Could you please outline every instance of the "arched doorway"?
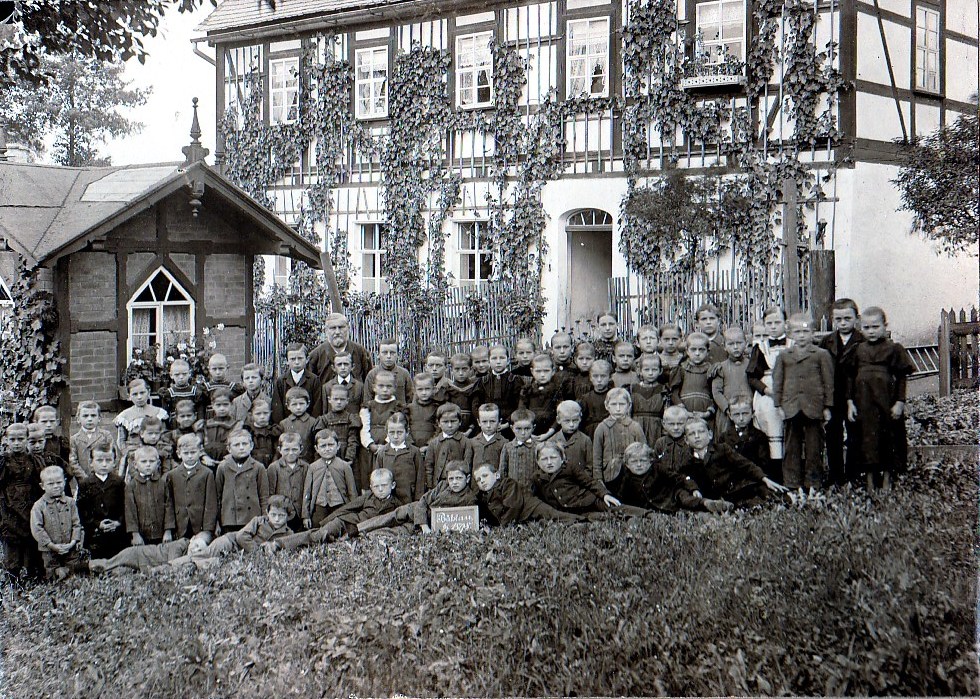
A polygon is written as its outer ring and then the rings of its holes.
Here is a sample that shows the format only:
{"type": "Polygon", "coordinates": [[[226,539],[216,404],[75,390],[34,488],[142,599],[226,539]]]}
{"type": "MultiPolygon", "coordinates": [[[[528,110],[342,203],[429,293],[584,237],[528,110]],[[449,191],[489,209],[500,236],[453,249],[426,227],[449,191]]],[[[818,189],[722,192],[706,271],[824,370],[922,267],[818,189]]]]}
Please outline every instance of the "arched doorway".
{"type": "Polygon", "coordinates": [[[612,242],[613,220],[609,213],[598,209],[583,209],[570,214],[566,224],[568,247],[567,326],[572,327],[581,319],[594,318],[598,312],[608,307],[608,280],[612,273],[612,242]]]}

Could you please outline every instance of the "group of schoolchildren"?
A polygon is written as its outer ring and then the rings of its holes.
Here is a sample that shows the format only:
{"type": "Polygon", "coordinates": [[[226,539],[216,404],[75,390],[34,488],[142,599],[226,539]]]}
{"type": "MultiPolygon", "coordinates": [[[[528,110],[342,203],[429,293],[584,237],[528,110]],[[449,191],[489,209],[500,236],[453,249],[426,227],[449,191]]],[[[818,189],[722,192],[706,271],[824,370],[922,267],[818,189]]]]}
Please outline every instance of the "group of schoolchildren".
{"type": "MultiPolygon", "coordinates": [[[[244,365],[240,383],[229,380],[227,358],[213,354],[205,380],[192,382],[189,364],[179,359],[169,364],[171,382],[154,407],[146,382],[135,378],[128,387],[132,405],[114,418],[115,434],[102,427],[98,403],[83,400],[77,407],[78,432],[63,440],[54,407],[38,407],[30,424],[9,424],[0,456],[0,526],[7,574],[17,576],[41,572],[60,579],[74,572],[189,565],[208,567],[230,551],[291,549],[383,529],[430,530],[430,508],[478,505],[482,521],[492,526],[542,519],[577,521],[683,510],[717,512],[759,505],[775,493],[816,489],[866,477],[868,488],[886,487],[906,460],[904,409],[906,379],[914,369],[902,347],[888,339],[885,312],[840,298],[832,307],[834,331],[816,341],[812,318],[769,308],[749,336],[739,327],[721,328],[718,309],[708,303],[696,311],[697,329],[684,337],[678,325],[641,326],[634,341],[620,338],[617,319],[609,313],[598,317],[596,338],[574,344],[569,333],[555,333],[546,352],[524,337],[512,349],[498,344],[452,355],[430,350],[423,371],[413,376],[397,364],[397,343],[381,341],[375,367],[365,348],[337,335],[310,353],[302,343],[286,346],[286,370],[268,386],[259,364],[244,365]]],[[[343,315],[332,314],[327,328],[347,327],[343,315]]]]}

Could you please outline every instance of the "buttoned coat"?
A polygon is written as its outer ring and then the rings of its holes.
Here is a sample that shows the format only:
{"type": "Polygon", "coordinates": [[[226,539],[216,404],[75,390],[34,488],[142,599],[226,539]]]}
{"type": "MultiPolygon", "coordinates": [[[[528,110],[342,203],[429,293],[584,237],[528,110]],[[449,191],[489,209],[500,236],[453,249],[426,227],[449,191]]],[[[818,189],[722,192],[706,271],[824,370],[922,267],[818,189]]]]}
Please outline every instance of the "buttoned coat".
{"type": "Polygon", "coordinates": [[[175,468],[167,474],[168,505],[166,519],[166,529],[174,531],[175,538],[188,536],[204,531],[214,533],[217,525],[218,511],[218,500],[214,472],[200,464],[189,470],[182,465],[175,468]]]}
{"type": "Polygon", "coordinates": [[[778,355],[773,370],[773,400],[776,407],[781,407],[787,420],[801,412],[808,418],[816,420],[822,419],[824,409],[831,409],[834,404],[834,374],[833,361],[829,352],[813,345],[802,347],[793,344],[778,355]]]}
{"type": "Polygon", "coordinates": [[[125,486],[125,531],[130,534],[137,533],[145,539],[162,539],[165,529],[167,505],[167,491],[165,478],[157,471],[149,476],[143,476],[134,471],[130,480],[125,486]]]}
{"type": "Polygon", "coordinates": [[[215,482],[219,502],[220,522],[222,526],[244,526],[253,518],[265,514],[269,493],[268,479],[265,467],[250,456],[240,466],[229,455],[218,465],[215,476],[215,482]]]}

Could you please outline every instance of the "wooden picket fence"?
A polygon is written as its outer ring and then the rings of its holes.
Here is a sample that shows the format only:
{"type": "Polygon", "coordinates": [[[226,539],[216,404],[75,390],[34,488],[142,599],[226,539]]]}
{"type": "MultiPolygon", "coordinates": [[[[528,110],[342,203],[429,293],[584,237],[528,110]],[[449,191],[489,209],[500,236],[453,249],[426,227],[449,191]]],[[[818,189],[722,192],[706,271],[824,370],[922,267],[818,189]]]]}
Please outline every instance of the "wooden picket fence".
{"type": "Polygon", "coordinates": [[[939,355],[940,395],[947,396],[956,388],[977,388],[980,384],[980,319],[977,307],[972,307],[969,312],[961,308],[958,317],[954,309],[941,311],[938,335],[939,355]]]}
{"type": "MultiPolygon", "coordinates": [[[[345,310],[351,329],[351,338],[366,348],[374,355],[382,339],[394,338],[399,345],[400,364],[413,373],[423,370],[426,352],[434,348],[449,353],[467,351],[476,346],[500,343],[512,346],[518,337],[512,320],[505,307],[503,289],[497,284],[484,284],[477,287],[450,289],[445,300],[420,321],[409,300],[400,295],[390,293],[369,296],[362,305],[345,310]]],[[[273,317],[257,313],[253,350],[255,361],[265,366],[269,377],[279,372],[285,360],[280,355],[287,328],[291,327],[294,318],[292,309],[283,309],[273,317]]],[[[322,330],[327,312],[324,307],[321,317],[312,319],[321,330],[319,341],[325,339],[322,330]]]]}
{"type": "MultiPolygon", "coordinates": [[[[722,324],[728,326],[737,325],[749,332],[752,323],[760,319],[765,309],[773,305],[784,306],[783,272],[781,264],[774,264],[762,271],[745,265],[733,265],[733,269],[718,269],[701,272],[659,274],[648,277],[614,277],[609,280],[610,307],[619,320],[625,336],[632,337],[640,326],[646,324],[660,325],[671,322],[678,324],[684,333],[693,329],[696,309],[704,303],[713,303],[719,308],[722,324]]],[[[805,312],[810,310],[810,268],[807,257],[803,255],[799,269],[800,289],[796,307],[805,312]]],[[[827,318],[818,318],[818,328],[827,329],[827,318]]]]}

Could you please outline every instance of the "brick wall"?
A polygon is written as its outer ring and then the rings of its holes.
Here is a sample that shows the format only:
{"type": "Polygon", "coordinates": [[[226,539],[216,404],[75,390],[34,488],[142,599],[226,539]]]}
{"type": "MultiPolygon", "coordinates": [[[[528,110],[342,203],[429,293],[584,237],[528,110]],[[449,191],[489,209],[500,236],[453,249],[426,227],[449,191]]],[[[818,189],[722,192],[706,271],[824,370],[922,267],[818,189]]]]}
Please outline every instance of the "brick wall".
{"type": "Polygon", "coordinates": [[[114,332],[76,332],[71,335],[68,367],[71,399],[73,406],[82,400],[110,401],[118,397],[117,391],[118,379],[116,364],[116,355],[117,339],[114,332]]]}
{"type": "Polygon", "coordinates": [[[183,197],[170,197],[165,204],[168,236],[172,242],[202,241],[213,240],[223,236],[216,234],[224,227],[216,217],[212,216],[207,207],[200,209],[198,217],[193,217],[191,208],[183,197]]]}
{"type": "Polygon", "coordinates": [[[116,316],[116,265],[114,256],[108,253],[94,252],[78,252],[71,257],[69,271],[69,304],[71,320],[83,322],[112,321],[116,316]]]}
{"type": "Polygon", "coordinates": [[[244,256],[226,254],[208,255],[205,265],[204,282],[204,301],[207,314],[212,317],[240,317],[245,315],[246,303],[246,273],[244,256]]]}
{"type": "Polygon", "coordinates": [[[181,253],[171,253],[170,258],[178,268],[193,284],[197,284],[196,256],[191,254],[181,253]]]}
{"type": "Polygon", "coordinates": [[[142,212],[113,230],[112,237],[133,240],[143,241],[156,239],[156,216],[154,208],[142,212]]]}
{"type": "Polygon", "coordinates": [[[10,251],[0,251],[0,275],[9,289],[16,282],[18,273],[18,264],[17,253],[10,251]]]}
{"type": "Polygon", "coordinates": [[[245,327],[226,326],[225,330],[219,335],[219,345],[216,351],[220,352],[227,357],[229,366],[229,374],[239,380],[241,374],[241,369],[247,360],[248,342],[245,327]]]}
{"type": "Polygon", "coordinates": [[[126,261],[126,281],[127,285],[131,286],[141,279],[146,269],[155,258],[157,254],[148,252],[142,253],[132,253],[127,256],[126,261]]]}

